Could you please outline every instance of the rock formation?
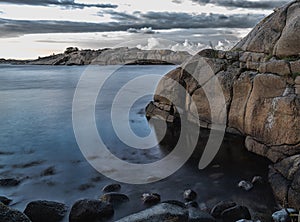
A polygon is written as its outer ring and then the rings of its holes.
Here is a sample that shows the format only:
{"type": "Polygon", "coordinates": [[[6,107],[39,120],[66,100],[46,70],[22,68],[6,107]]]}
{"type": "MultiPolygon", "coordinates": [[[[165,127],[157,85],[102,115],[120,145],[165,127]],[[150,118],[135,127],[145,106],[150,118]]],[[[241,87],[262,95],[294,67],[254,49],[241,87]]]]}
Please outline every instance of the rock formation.
{"type": "Polygon", "coordinates": [[[300,1],[294,1],[279,9],[259,23],[253,30],[230,51],[218,51],[209,49],[199,52],[193,59],[167,74],[160,82],[155,93],[154,100],[147,108],[147,114],[149,118],[155,116],[171,122],[178,117],[181,109],[191,121],[199,120],[202,127],[211,128],[212,111],[215,107],[211,107],[205,89],[217,93],[213,87],[207,87],[211,79],[218,79],[222,89],[225,103],[223,105],[227,112],[225,123],[228,132],[241,134],[246,136],[245,145],[248,150],[268,158],[275,164],[270,169],[269,179],[275,195],[282,205],[300,209],[300,117],[300,1]],[[186,95],[178,94],[177,85],[168,83],[167,79],[171,79],[185,88],[186,95]],[[197,117],[191,107],[191,98],[195,102],[197,110],[197,117]],[[197,60],[203,60],[208,66],[196,65],[197,60]],[[213,78],[206,74],[212,72],[213,78]],[[175,102],[181,107],[174,107],[175,102]],[[169,95],[167,99],[162,95],[169,95]]]}
{"type": "Polygon", "coordinates": [[[141,50],[137,48],[126,48],[128,47],[110,49],[90,50],[80,50],[75,47],[68,47],[65,52],[60,54],[44,57],[40,57],[36,60],[8,60],[0,59],[0,63],[22,64],[35,65],[91,65],[89,64],[98,65],[108,65],[139,64],[143,65],[152,64],[156,65],[163,64],[161,65],[170,64],[180,64],[191,56],[188,52],[180,51],[176,52],[169,50],[141,50]]]}

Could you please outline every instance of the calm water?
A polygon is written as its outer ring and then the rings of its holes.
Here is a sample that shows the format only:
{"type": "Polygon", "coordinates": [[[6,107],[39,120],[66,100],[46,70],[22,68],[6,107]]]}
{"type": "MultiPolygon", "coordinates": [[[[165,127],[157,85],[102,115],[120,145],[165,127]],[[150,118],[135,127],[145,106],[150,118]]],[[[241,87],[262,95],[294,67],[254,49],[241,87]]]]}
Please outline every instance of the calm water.
{"type": "MultiPolygon", "coordinates": [[[[101,194],[101,188],[105,185],[113,182],[92,168],[83,156],[76,142],[72,126],[72,103],[76,85],[87,67],[17,66],[1,65],[0,70],[0,176],[4,178],[9,177],[16,177],[22,179],[22,183],[18,187],[6,188],[0,188],[0,194],[13,199],[13,207],[23,210],[27,203],[33,200],[42,199],[61,201],[71,206],[78,198],[98,198],[101,194]],[[42,171],[53,166],[56,174],[48,176],[41,176],[42,171]]],[[[205,203],[209,208],[219,200],[232,199],[251,208],[258,215],[271,214],[274,208],[274,200],[268,185],[263,185],[256,187],[250,192],[245,192],[237,188],[237,184],[241,179],[251,180],[253,176],[260,175],[266,179],[268,162],[264,159],[245,151],[242,138],[235,136],[227,135],[219,152],[213,163],[206,169],[202,171],[197,170],[197,163],[199,155],[195,154],[193,158],[181,169],[170,177],[159,182],[145,185],[133,185],[123,184],[122,191],[131,197],[129,202],[116,207],[115,214],[112,221],[145,208],[140,201],[140,195],[144,192],[156,192],[161,194],[163,200],[175,199],[182,200],[182,193],[184,189],[191,188],[198,192],[198,203],[205,203]]],[[[136,163],[147,163],[157,161],[166,155],[172,147],[178,132],[174,129],[169,129],[167,136],[162,143],[149,150],[139,150],[131,148],[120,141],[114,132],[111,124],[110,113],[112,101],[119,89],[130,80],[142,75],[163,75],[175,66],[128,66],[120,69],[111,76],[98,96],[96,107],[96,119],[98,131],[105,143],[115,155],[124,160],[136,163]]],[[[129,120],[132,130],[140,136],[147,136],[150,131],[149,125],[144,115],[144,108],[153,96],[148,94],[135,102],[129,113],[129,120]]],[[[199,153],[204,148],[208,132],[202,131],[197,149],[199,153]]],[[[99,74],[104,76],[115,67],[110,66],[106,67],[94,66],[99,74]]],[[[117,105],[120,112],[128,106],[127,101],[117,105]]],[[[137,85],[128,91],[139,92],[144,86],[137,85]]],[[[129,124],[120,117],[117,124],[129,124]]],[[[153,93],[156,85],[153,85],[153,93]]]]}

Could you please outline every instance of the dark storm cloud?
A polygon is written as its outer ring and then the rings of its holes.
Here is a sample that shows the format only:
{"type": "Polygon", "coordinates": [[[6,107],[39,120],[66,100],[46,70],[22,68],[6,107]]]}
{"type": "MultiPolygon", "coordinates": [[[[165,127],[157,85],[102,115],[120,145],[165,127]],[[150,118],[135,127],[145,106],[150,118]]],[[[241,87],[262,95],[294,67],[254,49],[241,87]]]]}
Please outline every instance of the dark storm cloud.
{"type": "Polygon", "coordinates": [[[26,34],[41,33],[68,33],[118,31],[126,31],[129,29],[143,30],[144,27],[153,28],[150,30],[180,28],[184,29],[199,28],[246,28],[253,27],[259,20],[263,18],[263,15],[251,14],[231,15],[227,16],[220,14],[200,14],[178,13],[174,12],[170,13],[166,12],[152,12],[144,13],[136,12],[132,15],[128,15],[123,13],[114,13],[113,16],[117,22],[99,23],[73,22],[67,21],[38,20],[34,21],[28,20],[20,20],[0,19],[0,36],[5,37],[18,36],[26,34]]]}
{"type": "Polygon", "coordinates": [[[282,6],[283,5],[291,1],[289,0],[265,0],[257,1],[237,0],[191,0],[194,2],[201,4],[201,5],[212,4],[220,6],[222,6],[230,8],[234,8],[261,9],[271,9],[282,6]]]}
{"type": "Polygon", "coordinates": [[[108,8],[115,8],[119,7],[117,5],[107,4],[92,4],[76,3],[75,0],[0,0],[0,3],[13,4],[23,5],[42,6],[58,6],[68,8],[82,8],[80,9],[87,7],[108,8]]]}

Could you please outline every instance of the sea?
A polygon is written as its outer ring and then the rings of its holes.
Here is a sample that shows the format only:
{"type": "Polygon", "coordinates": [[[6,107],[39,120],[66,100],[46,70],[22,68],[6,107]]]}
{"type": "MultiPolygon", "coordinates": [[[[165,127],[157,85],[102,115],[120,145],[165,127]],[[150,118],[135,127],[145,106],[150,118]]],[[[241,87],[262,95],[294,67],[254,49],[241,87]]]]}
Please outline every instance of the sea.
{"type": "MultiPolygon", "coordinates": [[[[86,156],[78,140],[74,126],[74,101],[79,98],[75,96],[79,86],[81,91],[86,93],[87,98],[79,103],[82,110],[82,129],[86,130],[86,135],[90,135],[90,123],[86,118],[84,110],[88,109],[94,111],[93,119],[99,136],[110,152],[121,160],[141,165],[158,161],[170,154],[180,129],[168,125],[165,138],[161,142],[154,135],[149,143],[154,144],[150,149],[140,149],[136,147],[131,147],[120,139],[120,134],[116,133],[116,129],[130,129],[139,137],[146,137],[157,129],[151,125],[145,116],[145,107],[151,101],[160,77],[177,67],[173,65],[92,66],[40,66],[18,65],[0,65],[0,178],[18,178],[21,182],[18,186],[8,187],[0,187],[0,196],[5,196],[12,199],[11,207],[23,211],[28,203],[35,200],[46,200],[62,202],[71,207],[77,200],[85,198],[99,199],[102,194],[102,188],[106,185],[119,182],[122,186],[121,192],[129,196],[129,202],[114,206],[115,212],[110,221],[114,221],[120,218],[147,208],[141,201],[141,195],[146,192],[160,193],[162,201],[173,200],[184,201],[182,196],[185,189],[193,189],[198,193],[197,202],[203,210],[208,209],[220,201],[225,200],[233,200],[240,204],[248,206],[255,217],[268,221],[271,214],[276,207],[274,198],[270,187],[267,182],[267,177],[269,161],[247,151],[244,146],[244,137],[226,134],[220,149],[217,155],[209,166],[203,170],[198,169],[199,151],[203,150],[209,134],[209,130],[202,129],[194,154],[182,167],[172,174],[156,181],[143,184],[133,184],[124,182],[124,178],[113,178],[93,167],[90,160],[86,156]],[[250,180],[255,176],[261,176],[265,180],[264,184],[255,186],[251,191],[247,192],[238,187],[238,183],[242,180],[250,180]],[[84,84],[80,84],[87,73],[95,72],[84,84]],[[99,84],[99,91],[93,92],[95,84],[99,84]],[[130,95],[138,96],[135,100],[130,99],[130,95]],[[92,98],[96,94],[94,105],[92,98]],[[112,115],[113,108],[117,111],[112,115]]],[[[117,170],[105,162],[107,170],[117,170]]],[[[157,172],[150,172],[143,173],[150,176],[157,172]]],[[[91,139],[88,143],[93,144],[98,142],[91,139]]],[[[68,221],[67,215],[64,221],[68,221]]]]}

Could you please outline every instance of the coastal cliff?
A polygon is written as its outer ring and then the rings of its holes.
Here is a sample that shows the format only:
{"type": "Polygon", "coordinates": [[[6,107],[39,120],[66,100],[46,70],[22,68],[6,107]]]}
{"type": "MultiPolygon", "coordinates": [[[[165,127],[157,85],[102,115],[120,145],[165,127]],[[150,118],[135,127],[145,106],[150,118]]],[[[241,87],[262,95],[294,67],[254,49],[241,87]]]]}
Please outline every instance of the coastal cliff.
{"type": "Polygon", "coordinates": [[[156,90],[153,102],[148,105],[146,114],[148,118],[157,117],[172,123],[179,115],[181,109],[188,120],[196,122],[200,121],[200,127],[210,128],[212,123],[210,104],[205,94],[205,87],[210,79],[200,82],[195,80],[194,76],[206,76],[207,70],[196,63],[203,59],[220,83],[225,100],[226,118],[226,128],[227,132],[239,134],[246,136],[245,145],[248,150],[268,158],[275,164],[269,169],[269,181],[276,197],[281,205],[299,209],[300,203],[300,67],[300,1],[296,0],[276,10],[274,13],[264,19],[242,40],[231,51],[219,51],[211,49],[204,50],[195,55],[193,59],[167,74],[160,82],[156,90]],[[174,80],[185,88],[186,95],[181,95],[174,85],[169,83],[168,79],[174,80]],[[198,116],[194,117],[190,97],[196,105],[198,116]],[[181,105],[175,108],[174,101],[181,105]],[[167,99],[160,95],[169,95],[167,99]]]}
{"type": "Polygon", "coordinates": [[[91,65],[89,64],[98,65],[107,65],[140,64],[152,64],[156,65],[161,64],[180,64],[191,56],[188,52],[182,51],[175,52],[170,50],[141,50],[137,48],[132,48],[122,47],[122,48],[91,50],[90,49],[84,50],[80,50],[75,47],[68,47],[64,53],[44,57],[40,57],[35,60],[10,60],[0,59],[0,64],[2,63],[34,65],[91,65]]]}

